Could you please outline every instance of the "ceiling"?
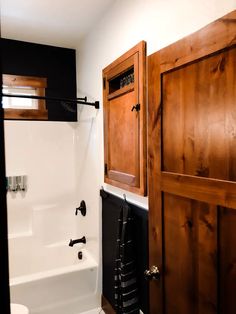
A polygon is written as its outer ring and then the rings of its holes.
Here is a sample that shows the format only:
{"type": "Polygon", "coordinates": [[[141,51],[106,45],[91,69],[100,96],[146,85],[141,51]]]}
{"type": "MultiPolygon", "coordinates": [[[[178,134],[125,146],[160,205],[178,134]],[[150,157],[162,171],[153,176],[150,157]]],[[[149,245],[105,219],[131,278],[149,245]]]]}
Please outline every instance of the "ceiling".
{"type": "Polygon", "coordinates": [[[81,40],[89,31],[108,9],[116,0],[1,0],[1,37],[25,41],[54,45],[58,46],[75,48],[81,40]]]}

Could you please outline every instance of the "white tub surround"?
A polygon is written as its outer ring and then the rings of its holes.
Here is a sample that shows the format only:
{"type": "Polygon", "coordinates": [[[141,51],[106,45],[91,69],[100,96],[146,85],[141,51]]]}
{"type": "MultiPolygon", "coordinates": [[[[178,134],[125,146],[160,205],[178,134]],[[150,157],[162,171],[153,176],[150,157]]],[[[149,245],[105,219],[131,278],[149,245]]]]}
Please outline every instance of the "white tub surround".
{"type": "Polygon", "coordinates": [[[88,228],[84,228],[84,224],[87,220],[92,218],[90,198],[85,199],[88,210],[86,217],[75,215],[75,210],[79,205],[82,198],[76,191],[76,154],[79,141],[76,136],[77,123],[26,121],[5,121],[6,165],[8,176],[27,174],[27,192],[7,192],[8,211],[9,251],[10,273],[10,284],[11,302],[26,305],[32,314],[77,314],[100,306],[100,294],[97,287],[98,267],[98,262],[92,246],[98,246],[98,236],[88,228]],[[76,239],[86,236],[86,244],[77,244],[72,247],[68,246],[70,239],[76,239]],[[78,251],[82,251],[83,259],[78,260],[78,251]]]}
{"type": "Polygon", "coordinates": [[[32,234],[24,237],[10,237],[9,242],[10,252],[16,257],[10,256],[10,284],[11,302],[24,304],[29,308],[30,313],[39,314],[77,314],[90,309],[98,307],[100,303],[100,295],[97,291],[98,264],[94,259],[89,252],[85,249],[83,244],[73,248],[68,246],[68,243],[60,243],[43,246],[37,245],[37,240],[32,234]],[[83,256],[81,260],[78,259],[78,252],[81,251],[83,256]]]}
{"type": "MultiPolygon", "coordinates": [[[[70,248],[69,243],[71,238],[76,239],[85,236],[77,231],[77,218],[72,210],[70,206],[65,206],[57,207],[53,204],[46,206],[47,205],[36,206],[32,209],[31,216],[31,228],[26,232],[17,233],[9,235],[9,249],[10,283],[11,302],[24,304],[29,308],[30,313],[39,314],[77,314],[91,309],[96,308],[100,305],[100,294],[97,289],[98,273],[98,263],[87,249],[87,244],[79,243],[70,248]],[[77,256],[81,251],[82,259],[77,256]]],[[[87,243],[91,239],[87,237],[87,243]]]]}

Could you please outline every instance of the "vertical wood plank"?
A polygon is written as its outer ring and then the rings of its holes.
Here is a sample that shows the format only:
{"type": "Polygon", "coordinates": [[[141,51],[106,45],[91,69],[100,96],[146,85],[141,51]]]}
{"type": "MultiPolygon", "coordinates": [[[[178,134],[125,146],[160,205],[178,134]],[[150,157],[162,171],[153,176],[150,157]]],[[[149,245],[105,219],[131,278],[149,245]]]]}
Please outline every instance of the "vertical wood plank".
{"type": "Polygon", "coordinates": [[[136,113],[130,111],[133,105],[137,100],[135,96],[135,92],[133,91],[128,93],[117,98],[112,99],[109,103],[109,118],[108,124],[109,130],[108,139],[109,143],[108,150],[108,154],[109,170],[115,170],[124,173],[135,175],[136,177],[140,170],[139,168],[138,147],[138,135],[137,120],[136,113]]]}
{"type": "Polygon", "coordinates": [[[165,249],[164,253],[165,257],[165,281],[166,307],[166,313],[183,314],[181,313],[212,314],[217,314],[217,221],[217,210],[216,206],[165,193],[164,201],[165,207],[164,214],[164,237],[165,249]]]}
{"type": "Polygon", "coordinates": [[[236,181],[236,124],[236,105],[235,107],[236,93],[236,48],[231,50],[229,55],[227,64],[228,70],[226,74],[226,80],[225,84],[228,85],[232,84],[234,87],[231,94],[225,93],[224,98],[225,96],[225,101],[226,107],[225,109],[226,113],[225,132],[228,139],[228,165],[224,165],[228,168],[228,177],[230,181],[236,181]]]}
{"type": "Polygon", "coordinates": [[[181,314],[190,313],[194,314],[198,313],[196,305],[198,304],[195,299],[196,285],[196,281],[194,275],[195,267],[194,267],[196,255],[195,257],[195,238],[193,216],[192,218],[191,202],[186,198],[179,197],[164,193],[164,211],[163,215],[164,225],[164,239],[165,247],[164,251],[165,261],[165,289],[166,301],[165,305],[166,313],[171,314],[181,314]]]}
{"type": "Polygon", "coordinates": [[[196,279],[196,288],[195,293],[197,297],[197,303],[198,313],[211,314],[217,314],[218,298],[217,290],[218,284],[217,276],[218,274],[218,266],[217,262],[218,258],[218,236],[217,238],[218,221],[217,206],[198,202],[192,200],[192,210],[195,232],[196,243],[195,248],[197,256],[195,254],[195,274],[197,275],[196,279]]]}
{"type": "Polygon", "coordinates": [[[162,90],[163,98],[163,154],[164,166],[163,170],[177,173],[207,177],[225,180],[235,180],[236,168],[236,126],[235,128],[236,114],[235,98],[236,90],[236,48],[234,47],[226,51],[223,51],[192,64],[174,70],[163,75],[163,86],[162,90]]]}
{"type": "Polygon", "coordinates": [[[159,53],[149,56],[148,61],[148,118],[148,169],[149,175],[148,179],[149,201],[149,266],[156,265],[160,268],[161,276],[160,281],[150,281],[150,313],[164,313],[163,300],[163,286],[164,282],[163,275],[162,242],[162,198],[160,186],[161,160],[161,99],[160,82],[157,78],[160,76],[159,67],[159,53]]]}
{"type": "Polygon", "coordinates": [[[181,87],[181,74],[177,71],[176,71],[168,75],[163,75],[162,88],[163,111],[162,134],[163,163],[163,171],[172,171],[180,173],[183,173],[184,169],[184,164],[183,151],[184,145],[183,141],[184,123],[184,108],[180,105],[182,97],[183,91],[181,87]]]}
{"type": "Polygon", "coordinates": [[[220,264],[219,282],[220,298],[220,314],[236,314],[236,300],[235,296],[236,288],[236,228],[236,213],[235,209],[224,208],[219,208],[220,212],[219,240],[220,258],[219,264],[220,264]]]}

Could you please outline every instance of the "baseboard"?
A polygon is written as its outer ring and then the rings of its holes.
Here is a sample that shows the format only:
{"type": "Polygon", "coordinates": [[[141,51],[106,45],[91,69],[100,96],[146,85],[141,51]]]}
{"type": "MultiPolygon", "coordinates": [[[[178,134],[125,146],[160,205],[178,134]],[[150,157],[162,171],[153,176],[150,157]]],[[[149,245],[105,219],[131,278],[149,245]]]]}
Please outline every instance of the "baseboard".
{"type": "Polygon", "coordinates": [[[116,314],[115,310],[113,308],[107,299],[102,295],[102,308],[105,313],[106,314],[116,314]]]}

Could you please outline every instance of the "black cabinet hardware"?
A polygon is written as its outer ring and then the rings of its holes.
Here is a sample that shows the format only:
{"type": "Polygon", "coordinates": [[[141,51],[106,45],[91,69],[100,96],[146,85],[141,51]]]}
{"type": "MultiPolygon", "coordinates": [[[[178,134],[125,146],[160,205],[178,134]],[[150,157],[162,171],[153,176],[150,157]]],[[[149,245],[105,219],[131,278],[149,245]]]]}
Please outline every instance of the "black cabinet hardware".
{"type": "Polygon", "coordinates": [[[133,106],[131,110],[132,111],[136,110],[137,112],[140,111],[140,104],[137,104],[133,106]]]}
{"type": "Polygon", "coordinates": [[[80,211],[82,215],[82,216],[86,216],[86,204],[84,200],[82,200],[79,207],[77,208],[76,209],[75,215],[79,214],[78,213],[78,211],[80,211]]]}

